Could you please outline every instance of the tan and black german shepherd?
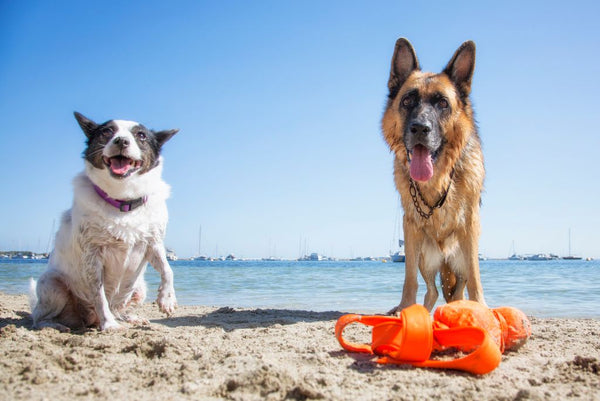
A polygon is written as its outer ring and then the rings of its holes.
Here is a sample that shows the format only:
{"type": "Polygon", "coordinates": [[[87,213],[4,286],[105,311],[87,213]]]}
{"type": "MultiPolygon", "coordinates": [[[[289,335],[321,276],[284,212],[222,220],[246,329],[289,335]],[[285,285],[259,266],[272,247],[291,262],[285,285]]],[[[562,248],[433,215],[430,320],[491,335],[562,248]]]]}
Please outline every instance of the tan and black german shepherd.
{"type": "Polygon", "coordinates": [[[401,303],[389,313],[396,313],[416,302],[418,267],[427,285],[424,305],[428,310],[432,309],[438,297],[435,281],[436,275],[440,272],[443,294],[446,301],[463,299],[466,285],[470,299],[485,304],[480,278],[478,258],[478,243],[480,232],[479,209],[485,171],[480,141],[469,97],[475,62],[475,44],[471,40],[462,44],[441,73],[437,74],[421,71],[414,49],[407,39],[401,38],[396,42],[388,85],[389,95],[382,121],[383,135],[395,157],[394,166],[395,185],[400,194],[404,211],[403,224],[406,257],[405,278],[401,303]]]}

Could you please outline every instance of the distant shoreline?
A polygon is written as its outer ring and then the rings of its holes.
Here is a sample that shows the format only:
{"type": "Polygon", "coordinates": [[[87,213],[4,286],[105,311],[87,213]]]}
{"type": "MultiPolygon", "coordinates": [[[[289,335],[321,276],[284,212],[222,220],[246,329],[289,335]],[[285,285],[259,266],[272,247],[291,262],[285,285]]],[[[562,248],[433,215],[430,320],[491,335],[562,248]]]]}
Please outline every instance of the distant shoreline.
{"type": "MultiPolygon", "coordinates": [[[[275,262],[282,261],[286,262],[301,261],[338,261],[342,262],[363,261],[369,261],[392,262],[391,256],[373,256],[346,258],[326,257],[322,256],[318,259],[312,259],[308,256],[297,258],[277,258],[273,257],[253,258],[239,258],[229,255],[230,256],[192,257],[180,258],[176,256],[171,256],[169,261],[262,261],[268,261],[275,262]]],[[[560,256],[553,254],[526,254],[522,255],[516,255],[518,258],[508,257],[502,258],[484,257],[480,257],[480,261],[492,260],[537,261],[564,260],[577,260],[592,261],[596,259],[592,257],[568,256],[560,256]]],[[[50,253],[39,253],[28,251],[0,251],[0,261],[23,260],[48,260],[50,253]]]]}

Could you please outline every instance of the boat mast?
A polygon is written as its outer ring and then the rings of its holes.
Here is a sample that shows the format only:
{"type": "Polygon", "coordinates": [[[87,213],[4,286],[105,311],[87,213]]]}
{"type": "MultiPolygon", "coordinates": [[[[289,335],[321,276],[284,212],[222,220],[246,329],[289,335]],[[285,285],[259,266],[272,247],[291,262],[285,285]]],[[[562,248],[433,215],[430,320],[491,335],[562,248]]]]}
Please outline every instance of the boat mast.
{"type": "Polygon", "coordinates": [[[201,246],[202,228],[200,224],[199,228],[199,232],[198,249],[198,256],[200,256],[202,255],[201,250],[201,246]]]}
{"type": "Polygon", "coordinates": [[[55,227],[56,219],[53,219],[53,221],[51,231],[49,238],[48,243],[46,250],[46,253],[50,253],[53,247],[53,240],[55,237],[55,227]]]}

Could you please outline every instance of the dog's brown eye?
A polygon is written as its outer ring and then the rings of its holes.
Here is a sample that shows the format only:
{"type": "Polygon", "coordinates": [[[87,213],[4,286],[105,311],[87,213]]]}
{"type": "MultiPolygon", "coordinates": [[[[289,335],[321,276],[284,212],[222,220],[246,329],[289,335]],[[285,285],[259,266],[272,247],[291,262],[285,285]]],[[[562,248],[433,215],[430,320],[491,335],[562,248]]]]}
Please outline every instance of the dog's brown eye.
{"type": "Polygon", "coordinates": [[[114,133],[112,129],[108,127],[104,127],[101,132],[103,136],[107,137],[111,137],[114,133]]]}
{"type": "Polygon", "coordinates": [[[144,132],[140,131],[139,131],[136,135],[139,140],[144,141],[147,139],[147,136],[144,132]]]}
{"type": "Polygon", "coordinates": [[[439,107],[443,108],[447,108],[449,105],[447,100],[442,98],[438,102],[439,107]]]}
{"type": "Polygon", "coordinates": [[[404,107],[411,107],[414,103],[414,98],[411,96],[407,96],[403,98],[401,102],[404,107]]]}

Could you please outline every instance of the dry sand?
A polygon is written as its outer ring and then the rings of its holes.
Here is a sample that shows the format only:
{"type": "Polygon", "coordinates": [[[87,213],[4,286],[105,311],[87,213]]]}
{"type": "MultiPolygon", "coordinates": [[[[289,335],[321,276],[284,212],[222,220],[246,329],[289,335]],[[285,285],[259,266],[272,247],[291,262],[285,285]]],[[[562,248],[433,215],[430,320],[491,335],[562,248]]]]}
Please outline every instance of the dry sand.
{"type": "MultiPolygon", "coordinates": [[[[155,304],[145,304],[139,314],[152,320],[149,326],[130,327],[124,332],[104,333],[93,330],[70,333],[60,333],[50,329],[32,331],[26,295],[13,296],[0,293],[0,400],[7,400],[206,400],[298,400],[315,399],[338,400],[529,400],[561,399],[600,400],[600,321],[592,319],[532,319],[533,335],[527,344],[517,352],[504,355],[501,365],[490,374],[480,377],[461,372],[420,369],[402,366],[379,366],[368,356],[347,353],[340,348],[334,336],[334,323],[341,313],[286,310],[252,310],[195,306],[180,307],[173,318],[166,319],[159,313],[155,304]]],[[[356,324],[346,329],[347,338],[368,341],[369,331],[356,324]]]]}

